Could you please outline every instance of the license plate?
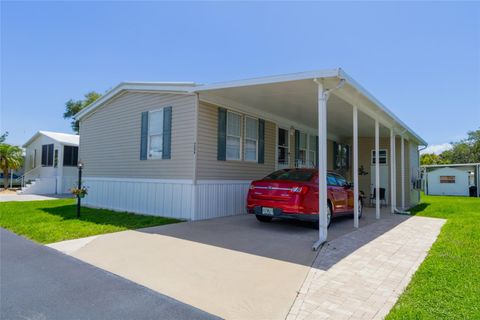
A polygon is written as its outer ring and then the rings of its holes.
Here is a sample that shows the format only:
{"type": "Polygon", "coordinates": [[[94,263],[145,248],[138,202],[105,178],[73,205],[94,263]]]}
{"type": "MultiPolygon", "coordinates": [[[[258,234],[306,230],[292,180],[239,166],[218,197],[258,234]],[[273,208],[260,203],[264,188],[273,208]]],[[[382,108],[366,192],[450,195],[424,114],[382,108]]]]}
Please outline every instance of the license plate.
{"type": "Polygon", "coordinates": [[[272,215],[274,215],[274,211],[273,208],[263,207],[262,208],[262,215],[274,216],[272,215]]]}

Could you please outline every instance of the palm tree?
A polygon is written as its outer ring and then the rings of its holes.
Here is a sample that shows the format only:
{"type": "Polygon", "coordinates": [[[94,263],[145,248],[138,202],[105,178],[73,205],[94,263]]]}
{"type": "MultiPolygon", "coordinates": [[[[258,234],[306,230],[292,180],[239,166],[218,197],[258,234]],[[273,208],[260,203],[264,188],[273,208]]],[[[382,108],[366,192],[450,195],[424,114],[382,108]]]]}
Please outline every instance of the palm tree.
{"type": "Polygon", "coordinates": [[[18,169],[22,166],[24,158],[23,157],[23,151],[20,147],[7,144],[0,144],[0,169],[3,173],[4,177],[4,188],[7,189],[8,187],[8,176],[9,170],[13,170],[18,169]]]}

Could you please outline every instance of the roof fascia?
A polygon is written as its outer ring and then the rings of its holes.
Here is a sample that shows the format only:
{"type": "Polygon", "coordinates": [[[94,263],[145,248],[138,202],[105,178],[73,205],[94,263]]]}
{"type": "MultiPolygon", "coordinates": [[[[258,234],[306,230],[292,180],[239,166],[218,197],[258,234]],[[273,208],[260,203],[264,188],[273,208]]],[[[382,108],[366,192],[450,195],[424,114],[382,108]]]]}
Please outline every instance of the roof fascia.
{"type": "Polygon", "coordinates": [[[24,148],[25,148],[35,140],[41,135],[41,132],[39,131],[37,132],[26,142],[21,146],[24,148]]]}
{"type": "Polygon", "coordinates": [[[191,83],[149,83],[145,82],[141,83],[135,83],[123,82],[118,85],[109,91],[89,106],[77,113],[74,117],[75,119],[79,120],[100,106],[114,97],[118,94],[124,91],[131,91],[154,92],[161,92],[181,94],[191,94],[189,89],[195,84],[191,83]]]}
{"type": "Polygon", "coordinates": [[[266,84],[270,84],[284,82],[303,80],[318,78],[331,78],[338,77],[339,73],[339,69],[328,69],[326,70],[321,70],[297,73],[275,76],[263,77],[241,80],[232,81],[226,82],[215,83],[207,85],[203,85],[193,88],[192,92],[199,92],[212,90],[223,89],[266,84]]]}

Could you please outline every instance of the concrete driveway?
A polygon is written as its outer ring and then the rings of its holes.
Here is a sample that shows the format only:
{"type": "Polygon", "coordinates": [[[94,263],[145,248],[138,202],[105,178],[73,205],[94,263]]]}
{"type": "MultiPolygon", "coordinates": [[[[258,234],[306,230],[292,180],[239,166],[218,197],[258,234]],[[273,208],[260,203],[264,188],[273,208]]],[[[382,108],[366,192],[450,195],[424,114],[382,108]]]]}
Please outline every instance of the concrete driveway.
{"type": "Polygon", "coordinates": [[[76,319],[173,319],[218,319],[218,318],[192,307],[105,271],[68,256],[44,246],[40,245],[0,228],[0,319],[47,319],[51,320],[76,319]]]}
{"type": "MultiPolygon", "coordinates": [[[[260,223],[251,215],[242,215],[195,222],[189,222],[132,231],[121,232],[50,245],[53,247],[68,253],[75,257],[198,308],[227,319],[285,319],[317,255],[311,248],[318,235],[316,227],[310,224],[287,221],[277,221],[270,223],[260,223]]],[[[353,231],[353,222],[350,216],[335,220],[330,229],[330,240],[353,231]]],[[[374,222],[373,213],[366,213],[360,224],[364,226],[374,222]]]]}

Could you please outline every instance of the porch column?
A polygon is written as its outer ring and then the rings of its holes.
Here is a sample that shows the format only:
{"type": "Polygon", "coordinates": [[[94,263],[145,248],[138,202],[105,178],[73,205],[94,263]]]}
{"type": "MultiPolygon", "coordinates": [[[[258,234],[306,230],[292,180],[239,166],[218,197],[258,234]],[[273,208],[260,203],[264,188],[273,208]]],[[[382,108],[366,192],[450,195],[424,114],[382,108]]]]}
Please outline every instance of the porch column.
{"type": "Polygon", "coordinates": [[[404,137],[402,133],[401,140],[401,200],[402,210],[406,209],[405,208],[405,148],[404,137]]]}
{"type": "Polygon", "coordinates": [[[390,173],[391,178],[390,180],[391,184],[390,191],[391,195],[391,199],[390,203],[391,207],[391,213],[394,213],[396,205],[396,173],[395,148],[395,136],[393,128],[391,128],[390,131],[390,159],[391,175],[390,173]]]}
{"type": "Polygon", "coordinates": [[[313,250],[317,250],[319,246],[327,240],[327,209],[328,211],[327,202],[327,100],[328,98],[323,85],[320,81],[315,81],[318,85],[318,160],[318,183],[319,201],[318,205],[319,211],[319,239],[313,246],[313,250]]]}
{"type": "Polygon", "coordinates": [[[354,198],[354,227],[357,228],[359,227],[359,211],[358,202],[359,194],[358,171],[358,108],[356,104],[353,107],[353,176],[354,198]]]}
{"type": "Polygon", "coordinates": [[[376,219],[380,219],[380,179],[379,148],[379,124],[378,119],[375,119],[375,191],[376,197],[375,201],[376,207],[376,219]]]}

